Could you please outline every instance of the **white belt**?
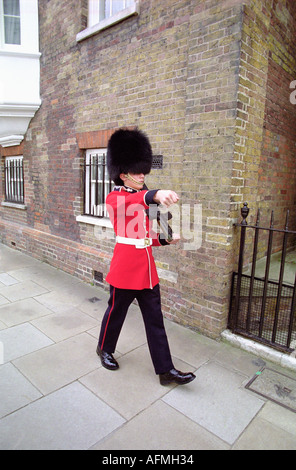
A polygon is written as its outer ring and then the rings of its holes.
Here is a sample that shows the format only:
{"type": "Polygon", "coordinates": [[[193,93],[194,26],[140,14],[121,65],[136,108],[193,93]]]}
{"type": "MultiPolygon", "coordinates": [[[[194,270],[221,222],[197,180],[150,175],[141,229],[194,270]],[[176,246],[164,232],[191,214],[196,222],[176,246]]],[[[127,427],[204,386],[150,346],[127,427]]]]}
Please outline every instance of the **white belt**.
{"type": "Polygon", "coordinates": [[[145,248],[152,245],[152,240],[151,238],[137,239],[124,237],[118,236],[116,238],[116,242],[121,244],[132,245],[139,249],[145,248]]]}

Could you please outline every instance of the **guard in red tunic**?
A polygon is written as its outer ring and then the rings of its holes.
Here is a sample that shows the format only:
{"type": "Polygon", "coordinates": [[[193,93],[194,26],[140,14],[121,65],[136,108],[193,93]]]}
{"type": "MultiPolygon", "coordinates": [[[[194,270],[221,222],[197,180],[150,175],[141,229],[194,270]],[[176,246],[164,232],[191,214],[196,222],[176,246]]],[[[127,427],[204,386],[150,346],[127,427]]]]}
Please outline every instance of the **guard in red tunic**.
{"type": "Polygon", "coordinates": [[[143,318],[151,357],[155,371],[159,376],[162,386],[170,383],[185,384],[191,382],[196,376],[192,373],[183,373],[175,369],[172,360],[162,315],[159,282],[158,276],[152,252],[152,246],[175,244],[180,240],[176,235],[170,243],[152,230],[152,223],[147,214],[149,207],[161,204],[167,207],[177,202],[179,198],[174,191],[156,190],[143,190],[145,175],[150,172],[152,164],[152,152],[149,140],[145,134],[139,130],[120,129],[113,134],[109,141],[107,151],[107,163],[109,174],[116,185],[113,191],[107,197],[106,202],[107,208],[116,236],[116,242],[109,272],[105,280],[110,284],[110,299],[102,322],[97,351],[103,366],[110,370],[116,370],[119,366],[113,355],[129,307],[133,300],[137,299],[143,318]]]}

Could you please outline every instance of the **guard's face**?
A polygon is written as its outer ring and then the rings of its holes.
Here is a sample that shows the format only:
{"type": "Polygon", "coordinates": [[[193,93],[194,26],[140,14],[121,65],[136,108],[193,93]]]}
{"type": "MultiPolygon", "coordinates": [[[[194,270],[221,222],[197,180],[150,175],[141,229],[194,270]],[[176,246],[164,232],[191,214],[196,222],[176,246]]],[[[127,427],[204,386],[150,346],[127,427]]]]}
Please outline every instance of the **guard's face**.
{"type": "Polygon", "coordinates": [[[128,173],[126,174],[121,174],[120,177],[123,180],[124,184],[132,188],[137,190],[142,189],[145,181],[145,175],[144,173],[136,174],[132,173],[128,173]]]}

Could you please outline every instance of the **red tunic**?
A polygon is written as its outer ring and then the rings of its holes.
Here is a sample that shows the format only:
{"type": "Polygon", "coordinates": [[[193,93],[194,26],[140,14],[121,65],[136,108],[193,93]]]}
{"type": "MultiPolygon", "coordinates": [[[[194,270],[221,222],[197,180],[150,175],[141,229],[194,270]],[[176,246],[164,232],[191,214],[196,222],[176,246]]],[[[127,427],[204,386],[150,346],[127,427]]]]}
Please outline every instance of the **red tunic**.
{"type": "MultiPolygon", "coordinates": [[[[151,246],[143,248],[138,248],[135,246],[116,243],[108,275],[107,274],[106,281],[113,286],[122,289],[130,289],[141,290],[147,288],[152,289],[159,281],[151,246]]],[[[138,192],[129,192],[122,190],[120,191],[112,191],[107,197],[106,202],[108,213],[116,235],[129,238],[142,239],[148,237],[153,239],[152,246],[161,246],[158,235],[151,229],[152,223],[149,219],[145,211],[149,206],[145,197],[150,191],[143,190],[138,192]]]]}

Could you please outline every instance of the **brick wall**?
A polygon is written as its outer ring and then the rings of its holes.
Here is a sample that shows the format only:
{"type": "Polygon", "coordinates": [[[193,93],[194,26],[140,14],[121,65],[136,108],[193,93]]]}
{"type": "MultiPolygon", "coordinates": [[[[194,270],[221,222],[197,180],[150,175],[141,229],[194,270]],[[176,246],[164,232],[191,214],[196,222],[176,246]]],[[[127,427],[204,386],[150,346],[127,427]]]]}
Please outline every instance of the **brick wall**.
{"type": "MultiPolygon", "coordinates": [[[[238,217],[241,203],[246,199],[252,209],[269,201],[264,190],[275,176],[274,161],[285,162],[285,171],[272,194],[273,203],[281,206],[290,194],[291,185],[286,187],[287,173],[291,171],[294,137],[288,138],[289,131],[275,129],[272,120],[274,105],[283,106],[284,94],[276,86],[277,77],[285,70],[285,84],[293,74],[293,31],[295,20],[293,2],[278,1],[274,12],[270,1],[215,0],[141,0],[141,13],[78,43],[75,35],[86,27],[87,0],[39,0],[41,67],[41,87],[42,105],[32,121],[22,148],[11,148],[12,155],[19,151],[24,155],[26,212],[0,206],[0,240],[82,278],[92,283],[94,270],[107,274],[114,244],[109,229],[75,221],[83,209],[83,165],[85,148],[104,148],[112,131],[122,126],[138,126],[149,134],[154,154],[163,154],[163,170],[153,170],[147,179],[148,187],[172,188],[179,193],[183,204],[202,204],[202,243],[198,249],[186,250],[185,245],[156,249],[155,256],[161,277],[163,308],[166,316],[216,338],[227,325],[231,273],[236,263],[237,233],[232,224],[238,217]],[[292,35],[288,38],[283,35],[283,23],[292,35]],[[291,17],[282,7],[287,4],[291,17]],[[275,56],[280,43],[282,52],[275,56]],[[286,61],[287,53],[290,58],[288,70],[286,61]]],[[[296,107],[280,117],[284,129],[296,107]]],[[[192,220],[190,230],[196,229],[196,220],[192,220]]],[[[1,149],[2,158],[8,150],[1,149]]],[[[3,183],[0,196],[3,201],[3,183]]]]}
{"type": "MultiPolygon", "coordinates": [[[[258,208],[262,209],[260,226],[269,226],[272,209],[274,212],[274,223],[276,227],[284,228],[286,211],[290,210],[290,228],[295,230],[295,177],[296,107],[290,103],[290,83],[296,76],[295,32],[296,22],[295,1],[260,1],[254,0],[245,5],[243,19],[237,120],[236,127],[236,142],[234,158],[234,166],[237,178],[233,193],[233,200],[241,203],[247,200],[250,208],[249,221],[255,222],[258,208]]],[[[252,253],[252,237],[247,240],[248,248],[245,259],[246,264],[250,261],[252,253]]],[[[266,255],[266,240],[262,239],[259,245],[258,258],[266,255]]],[[[273,251],[281,250],[281,235],[275,234],[273,251]]]]}
{"type": "Polygon", "coordinates": [[[270,37],[269,41],[270,49],[268,64],[268,71],[265,112],[264,120],[265,120],[261,158],[259,183],[260,187],[259,194],[261,207],[265,209],[273,208],[275,216],[275,225],[282,228],[285,222],[286,210],[290,210],[290,229],[295,231],[296,209],[296,162],[295,158],[296,128],[296,106],[290,102],[290,83],[295,79],[296,73],[296,4],[291,0],[285,3],[276,1],[271,14],[270,37]]]}

